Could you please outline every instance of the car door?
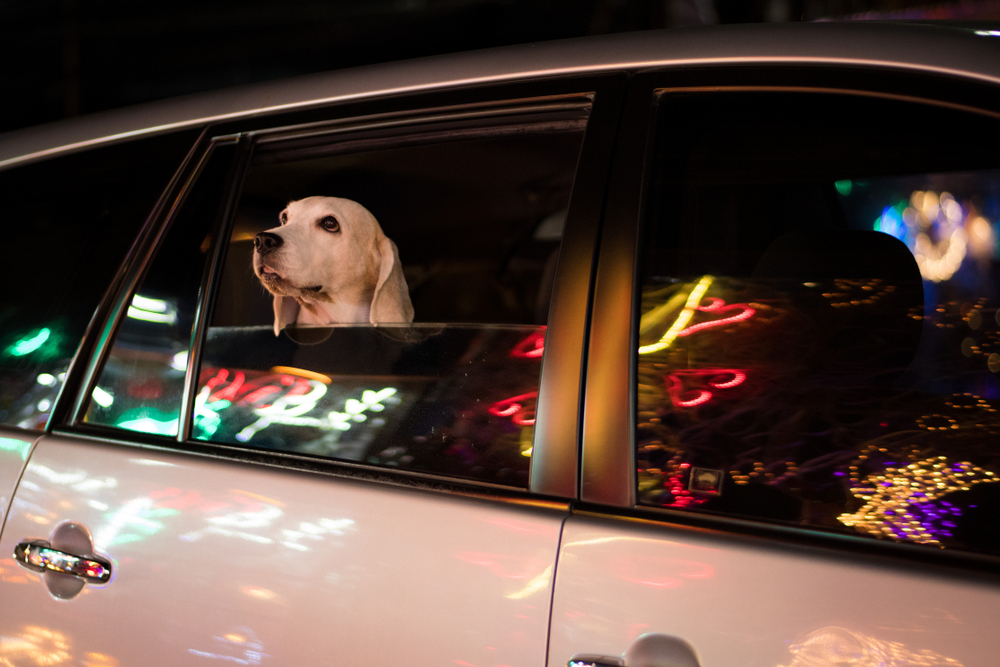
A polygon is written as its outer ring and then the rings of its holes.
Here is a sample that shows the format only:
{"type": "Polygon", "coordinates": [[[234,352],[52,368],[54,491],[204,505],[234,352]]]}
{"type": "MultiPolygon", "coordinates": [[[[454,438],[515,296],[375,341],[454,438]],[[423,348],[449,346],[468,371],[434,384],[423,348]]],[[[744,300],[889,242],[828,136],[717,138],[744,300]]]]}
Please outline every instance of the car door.
{"type": "MultiPolygon", "coordinates": [[[[119,266],[153,206],[197,136],[193,132],[137,140],[80,154],[66,155],[9,167],[0,172],[0,188],[10,195],[4,208],[7,253],[4,274],[8,286],[0,306],[0,529],[7,517],[10,501],[34,442],[45,428],[67,376],[74,355],[119,266]],[[134,167],[141,160],[143,169],[134,167]]],[[[16,569],[4,568],[0,578],[21,580],[22,574],[16,569]]]]}
{"type": "Polygon", "coordinates": [[[40,439],[23,473],[0,543],[4,572],[18,572],[17,581],[4,579],[2,625],[3,659],[93,664],[283,663],[527,665],[544,661],[554,567],[561,528],[576,486],[580,374],[591,269],[621,79],[609,76],[390,100],[210,127],[166,196],[154,230],[139,244],[105,319],[94,329],[94,354],[81,359],[73,394],[64,390],[51,432],[40,439]],[[273,297],[262,288],[250,265],[289,200],[334,194],[368,207],[395,246],[416,315],[413,321],[276,327],[273,297]]]}
{"type": "Polygon", "coordinates": [[[997,227],[996,90],[959,80],[869,69],[787,67],[650,72],[633,80],[603,236],[596,283],[584,421],[581,502],[562,530],[548,665],[589,664],[675,664],[778,666],[993,664],[1000,643],[997,511],[998,475],[997,227]]]}

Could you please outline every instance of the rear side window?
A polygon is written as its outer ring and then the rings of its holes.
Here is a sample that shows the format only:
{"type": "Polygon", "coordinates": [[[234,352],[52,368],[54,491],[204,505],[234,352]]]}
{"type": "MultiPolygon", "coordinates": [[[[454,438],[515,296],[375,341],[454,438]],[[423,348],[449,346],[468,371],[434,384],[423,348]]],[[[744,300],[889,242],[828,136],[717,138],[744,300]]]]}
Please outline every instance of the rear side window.
{"type": "Polygon", "coordinates": [[[561,112],[515,115],[511,119],[430,124],[405,132],[374,132],[258,142],[236,211],[224,269],[204,347],[195,402],[192,436],[199,440],[527,487],[536,403],[548,313],[566,214],[588,112],[587,101],[561,112]]]}
{"type": "Polygon", "coordinates": [[[2,264],[6,287],[0,301],[0,423],[31,429],[43,429],[71,360],[92,317],[139,230],[196,137],[195,133],[181,133],[125,143],[51,159],[0,172],[0,191],[5,193],[3,208],[6,253],[2,264]]]}
{"type": "Polygon", "coordinates": [[[1000,554],[1000,384],[1000,267],[997,238],[1000,203],[997,120],[916,103],[835,94],[724,92],[704,96],[679,92],[662,94],[648,194],[637,359],[637,454],[640,503],[660,507],[736,516],[930,546],[1000,554]]]}

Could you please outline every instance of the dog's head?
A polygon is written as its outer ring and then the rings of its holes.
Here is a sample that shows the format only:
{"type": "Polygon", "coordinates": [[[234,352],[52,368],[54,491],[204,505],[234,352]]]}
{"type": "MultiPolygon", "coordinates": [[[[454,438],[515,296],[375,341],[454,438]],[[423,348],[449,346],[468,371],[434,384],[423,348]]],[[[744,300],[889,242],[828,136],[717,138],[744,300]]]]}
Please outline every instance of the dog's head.
{"type": "Polygon", "coordinates": [[[413,310],[395,246],[383,233],[374,216],[360,204],[346,199],[327,197],[310,197],[290,203],[280,214],[280,226],[258,234],[254,240],[253,269],[262,284],[274,297],[275,334],[288,324],[303,319],[316,323],[357,322],[410,322],[413,318],[413,310]],[[303,307],[311,314],[308,318],[299,317],[303,307]]]}

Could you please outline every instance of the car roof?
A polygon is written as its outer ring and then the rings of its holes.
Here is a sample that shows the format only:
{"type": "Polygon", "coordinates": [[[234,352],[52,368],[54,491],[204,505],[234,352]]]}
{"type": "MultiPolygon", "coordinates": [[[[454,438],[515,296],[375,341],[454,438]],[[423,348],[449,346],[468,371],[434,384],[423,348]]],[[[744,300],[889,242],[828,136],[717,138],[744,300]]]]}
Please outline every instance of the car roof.
{"type": "Polygon", "coordinates": [[[735,25],[625,33],[512,46],[347,69],[203,93],[93,114],[0,134],[0,168],[98,144],[219,121],[346,101],[445,88],[550,76],[678,65],[791,63],[862,65],[945,74],[1000,84],[1000,30],[978,29],[967,25],[846,22],[735,25]]]}

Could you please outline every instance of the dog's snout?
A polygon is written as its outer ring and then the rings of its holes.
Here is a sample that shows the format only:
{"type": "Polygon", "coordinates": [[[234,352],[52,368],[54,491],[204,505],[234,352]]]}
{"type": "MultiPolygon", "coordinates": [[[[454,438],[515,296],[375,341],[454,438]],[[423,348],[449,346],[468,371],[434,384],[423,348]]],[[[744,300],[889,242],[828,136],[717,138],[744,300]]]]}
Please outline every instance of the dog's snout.
{"type": "Polygon", "coordinates": [[[276,234],[269,232],[260,232],[254,239],[254,245],[256,252],[261,255],[265,255],[279,248],[283,243],[282,237],[276,234]]]}

